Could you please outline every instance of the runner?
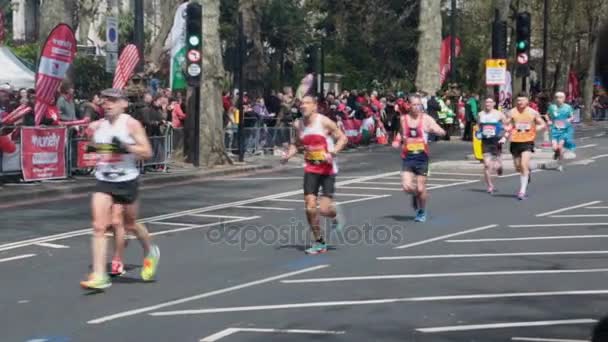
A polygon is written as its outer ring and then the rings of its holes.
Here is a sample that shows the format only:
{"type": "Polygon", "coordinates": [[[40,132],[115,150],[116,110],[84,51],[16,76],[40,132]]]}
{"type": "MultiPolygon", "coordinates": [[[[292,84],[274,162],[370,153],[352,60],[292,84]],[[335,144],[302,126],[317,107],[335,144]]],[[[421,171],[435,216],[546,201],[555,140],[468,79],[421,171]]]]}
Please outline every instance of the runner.
{"type": "Polygon", "coordinates": [[[563,92],[557,92],[555,95],[555,104],[550,105],[548,109],[549,122],[548,123],[551,127],[551,137],[554,154],[554,159],[559,161],[558,171],[563,171],[563,167],[562,163],[565,149],[571,150],[575,148],[574,139],[574,128],[572,124],[574,111],[570,105],[565,103],[566,97],[563,92]]]}
{"type": "Polygon", "coordinates": [[[414,95],[409,100],[411,109],[407,115],[403,115],[400,120],[401,128],[401,134],[397,135],[393,143],[393,148],[398,148],[402,147],[402,186],[405,192],[412,195],[412,205],[416,213],[415,222],[425,222],[427,217],[426,208],[426,204],[428,196],[426,188],[426,182],[429,166],[429,156],[428,133],[432,133],[438,136],[442,136],[446,135],[446,131],[437,124],[434,119],[424,112],[420,96],[414,95]],[[414,178],[418,179],[415,185],[414,178]]]}
{"type": "Polygon", "coordinates": [[[492,172],[496,171],[497,175],[501,176],[503,171],[501,155],[502,151],[502,147],[506,141],[504,134],[504,125],[508,123],[506,116],[501,112],[495,109],[495,102],[493,98],[489,97],[485,101],[485,106],[484,111],[479,112],[478,118],[479,122],[479,127],[478,134],[482,144],[484,168],[484,176],[488,188],[487,192],[492,195],[496,190],[492,180],[492,172]]]}
{"type": "Polygon", "coordinates": [[[105,269],[106,255],[106,243],[105,232],[111,224],[117,234],[117,247],[118,255],[122,253],[120,243],[124,244],[124,240],[118,237],[124,235],[124,229],[132,230],[141,242],[145,256],[141,276],[146,281],[153,279],[155,275],[160,254],[157,246],[151,244],[150,237],[144,226],[135,224],[138,206],[137,200],[139,171],[137,165],[137,159],[146,159],[152,157],[152,152],[149,141],[141,124],[130,116],[124,113],[128,106],[128,100],[123,91],[116,89],[107,89],[101,93],[104,100],[103,105],[105,112],[105,118],[91,124],[90,128],[93,132],[93,144],[91,148],[95,150],[99,158],[95,175],[98,181],[95,192],[92,197],[93,231],[93,271],[87,280],[80,283],[82,287],[92,289],[104,289],[112,285],[105,269]]]}
{"type": "MultiPolygon", "coordinates": [[[[516,107],[509,112],[509,121],[512,133],[510,147],[510,151],[513,157],[515,167],[520,174],[520,189],[517,196],[519,200],[523,200],[527,198],[527,187],[531,180],[530,165],[531,154],[534,152],[535,141],[537,132],[545,128],[545,124],[539,113],[528,106],[529,101],[527,95],[523,94],[519,94],[516,101],[516,107]]],[[[508,132],[504,135],[508,139],[508,132]]]]}
{"type": "Polygon", "coordinates": [[[296,144],[291,144],[288,152],[284,154],[282,162],[285,163],[297,153],[297,146],[303,146],[305,151],[304,196],[307,219],[315,240],[313,246],[305,251],[308,254],[318,254],[327,252],[327,244],[323,237],[320,226],[320,215],[332,219],[332,228],[338,230],[343,228],[345,221],[334,201],[335,185],[335,178],[338,171],[337,164],[335,157],[346,145],[349,140],[333,121],[317,112],[317,104],[314,97],[307,95],[302,98],[301,109],[304,118],[293,123],[297,131],[296,138],[296,144]],[[317,199],[320,188],[323,188],[319,204],[319,211],[317,207],[317,199]],[[333,138],[336,140],[335,147],[333,138]]]}

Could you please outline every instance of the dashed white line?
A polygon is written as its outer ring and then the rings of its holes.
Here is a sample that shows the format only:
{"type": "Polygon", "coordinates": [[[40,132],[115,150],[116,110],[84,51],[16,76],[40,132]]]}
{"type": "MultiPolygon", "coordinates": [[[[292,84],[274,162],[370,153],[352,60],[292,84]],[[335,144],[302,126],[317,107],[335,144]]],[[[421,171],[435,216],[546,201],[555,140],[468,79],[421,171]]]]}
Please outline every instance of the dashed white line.
{"type": "Polygon", "coordinates": [[[437,278],[464,277],[477,277],[492,276],[515,275],[557,274],[595,273],[599,273],[608,272],[608,268],[600,268],[598,269],[591,269],[547,270],[523,270],[501,271],[479,272],[440,273],[414,274],[402,274],[384,275],[362,276],[337,277],[327,278],[318,278],[283,280],[280,282],[288,284],[317,283],[342,282],[349,281],[383,280],[402,279],[414,279],[437,278]]]}
{"type": "Polygon", "coordinates": [[[5,262],[16,260],[18,260],[33,257],[37,255],[35,254],[25,254],[23,255],[15,256],[2,259],[0,259],[0,263],[5,262]]]}
{"type": "Polygon", "coordinates": [[[418,297],[393,298],[381,299],[341,301],[314,302],[283,304],[271,305],[249,306],[186,310],[158,312],[149,313],[152,316],[167,316],[190,315],[217,313],[224,313],[292,309],[330,307],[367,305],[388,304],[407,302],[422,302],[476,300],[481,299],[495,299],[518,298],[561,296],[603,295],[608,294],[608,290],[602,290],[559,291],[543,292],[524,292],[502,293],[479,294],[444,296],[418,297]]]}
{"type": "Polygon", "coordinates": [[[252,328],[228,328],[224,330],[217,333],[204,338],[199,341],[202,342],[214,342],[231,335],[240,332],[276,333],[287,334],[299,334],[322,335],[336,335],[345,334],[345,331],[331,331],[317,330],[295,329],[274,329],[252,328]]]}
{"type": "Polygon", "coordinates": [[[285,211],[289,211],[296,210],[293,208],[273,207],[269,207],[253,206],[237,206],[233,208],[237,208],[242,209],[261,210],[266,210],[285,211]]]}
{"type": "Polygon", "coordinates": [[[467,325],[447,326],[442,327],[420,328],[415,330],[425,333],[437,333],[444,332],[465,331],[478,330],[497,329],[508,328],[527,327],[544,326],[567,325],[590,324],[596,323],[598,320],[590,319],[572,319],[568,320],[561,320],[541,321],[519,322],[484,324],[467,325]]]}
{"type": "Polygon", "coordinates": [[[46,247],[56,249],[65,249],[70,248],[69,246],[65,245],[56,244],[48,243],[38,243],[34,245],[36,245],[42,247],[46,247]]]}
{"type": "Polygon", "coordinates": [[[569,214],[571,215],[565,214],[567,215],[552,215],[548,217],[555,218],[583,218],[590,217],[588,218],[595,217],[608,217],[608,214],[569,214]]]}
{"type": "Polygon", "coordinates": [[[537,342],[589,342],[589,340],[569,339],[544,338],[526,337],[514,337],[510,340],[514,341],[518,341],[537,342]]]}
{"type": "Polygon", "coordinates": [[[608,154],[601,154],[603,155],[597,155],[590,158],[594,160],[595,160],[608,157],[608,154]]]}
{"type": "Polygon", "coordinates": [[[195,224],[189,224],[173,222],[159,221],[151,221],[153,222],[148,222],[149,224],[162,225],[172,226],[187,227],[193,226],[195,224]]]}
{"type": "Polygon", "coordinates": [[[303,199],[293,199],[281,198],[277,198],[275,199],[270,199],[269,201],[285,202],[302,203],[303,203],[303,199]]]}
{"type": "Polygon", "coordinates": [[[546,252],[532,252],[510,253],[490,253],[468,254],[453,254],[431,255],[400,256],[386,257],[377,257],[377,260],[385,261],[402,260],[448,259],[461,258],[473,258],[496,257],[506,257],[529,256],[548,256],[571,255],[595,255],[608,254],[608,250],[604,251],[568,251],[546,252]]]}
{"type": "Polygon", "coordinates": [[[171,306],[185,303],[222,294],[227,293],[261,284],[267,283],[305,273],[314,271],[328,267],[330,265],[319,265],[292,272],[282,274],[234,286],[183,298],[137,309],[125,311],[91,320],[86,323],[91,324],[98,324],[121,318],[127,317],[160,309],[171,306]]]}
{"type": "Polygon", "coordinates": [[[559,209],[547,212],[541,213],[536,215],[536,217],[543,217],[548,216],[566,211],[574,209],[580,208],[597,204],[601,203],[601,201],[591,201],[593,202],[588,202],[577,205],[559,209]]]}
{"type": "Polygon", "coordinates": [[[205,218],[216,218],[235,219],[244,219],[248,217],[234,216],[222,215],[218,215],[212,214],[214,215],[202,214],[191,214],[187,216],[191,216],[205,218]]]}
{"type": "Polygon", "coordinates": [[[587,144],[589,145],[585,145],[578,147],[576,148],[578,149],[584,149],[599,146],[596,144],[587,144]]]}
{"type": "Polygon", "coordinates": [[[463,231],[445,235],[440,236],[412,243],[396,247],[394,249],[402,249],[409,248],[429,243],[446,239],[453,237],[467,234],[494,228],[499,226],[496,224],[489,225],[475,228],[474,228],[463,231]]]}
{"type": "Polygon", "coordinates": [[[604,238],[608,238],[608,235],[568,235],[566,236],[538,236],[530,237],[508,238],[482,239],[455,240],[446,240],[446,242],[451,243],[464,243],[487,242],[495,242],[518,241],[546,240],[572,239],[585,239],[604,238]]]}
{"type": "Polygon", "coordinates": [[[602,223],[594,222],[582,223],[578,222],[580,223],[566,223],[544,224],[526,224],[510,225],[507,227],[512,228],[526,228],[555,227],[560,227],[581,226],[604,226],[608,225],[608,223],[602,223]]]}

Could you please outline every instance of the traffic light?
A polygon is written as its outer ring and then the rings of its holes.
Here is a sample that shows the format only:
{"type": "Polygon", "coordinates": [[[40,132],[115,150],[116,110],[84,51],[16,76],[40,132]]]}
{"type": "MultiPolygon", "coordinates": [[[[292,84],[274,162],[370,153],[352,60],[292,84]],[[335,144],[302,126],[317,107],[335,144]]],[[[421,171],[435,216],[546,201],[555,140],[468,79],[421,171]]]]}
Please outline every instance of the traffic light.
{"type": "Polygon", "coordinates": [[[529,12],[522,12],[517,15],[516,22],[516,58],[518,67],[517,72],[518,76],[528,76],[529,74],[530,39],[531,31],[531,17],[529,12]]]}
{"type": "Polygon", "coordinates": [[[200,86],[200,82],[202,70],[202,6],[194,1],[187,5],[186,14],[186,79],[189,86],[197,87],[200,86]]]}
{"type": "Polygon", "coordinates": [[[507,58],[507,23],[504,21],[496,21],[493,23],[492,34],[492,58],[503,59],[507,58]]]}

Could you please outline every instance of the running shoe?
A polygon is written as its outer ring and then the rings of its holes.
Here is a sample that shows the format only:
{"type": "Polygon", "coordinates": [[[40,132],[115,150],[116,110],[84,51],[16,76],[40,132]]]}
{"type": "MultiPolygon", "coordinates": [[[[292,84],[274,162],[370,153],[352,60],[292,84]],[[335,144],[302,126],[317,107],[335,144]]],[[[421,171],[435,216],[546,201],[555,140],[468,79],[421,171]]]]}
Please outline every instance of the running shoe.
{"type": "Polygon", "coordinates": [[[106,274],[100,275],[96,275],[95,273],[91,273],[86,281],[81,281],[80,284],[82,288],[86,289],[90,289],[99,290],[108,288],[112,285],[110,279],[106,274]]]}
{"type": "Polygon", "coordinates": [[[124,268],[124,265],[120,259],[113,259],[111,265],[111,270],[110,275],[113,276],[121,276],[125,274],[126,272],[124,268]]]}
{"type": "Polygon", "coordinates": [[[143,267],[141,272],[141,276],[144,281],[150,281],[154,279],[156,274],[157,269],[160,256],[160,252],[157,245],[153,245],[148,255],[144,258],[144,262],[143,267]]]}
{"type": "Polygon", "coordinates": [[[517,198],[521,201],[526,199],[529,197],[524,193],[520,192],[519,194],[518,192],[517,198]]]}
{"type": "Polygon", "coordinates": [[[327,252],[327,245],[324,243],[316,242],[313,246],[305,250],[305,253],[311,255],[315,255],[325,253],[327,252]]]}
{"type": "Polygon", "coordinates": [[[427,218],[426,211],[422,209],[419,209],[417,212],[417,214],[414,221],[417,222],[423,223],[426,222],[427,218]]]}
{"type": "Polygon", "coordinates": [[[494,187],[488,187],[487,192],[487,193],[492,195],[493,194],[496,192],[496,188],[494,187]]]}
{"type": "Polygon", "coordinates": [[[338,206],[336,206],[336,216],[332,221],[331,225],[332,229],[337,231],[340,232],[344,229],[346,221],[341,208],[338,206]]]}
{"type": "Polygon", "coordinates": [[[562,165],[561,165],[557,167],[557,171],[562,172],[564,171],[564,169],[562,165]]]}

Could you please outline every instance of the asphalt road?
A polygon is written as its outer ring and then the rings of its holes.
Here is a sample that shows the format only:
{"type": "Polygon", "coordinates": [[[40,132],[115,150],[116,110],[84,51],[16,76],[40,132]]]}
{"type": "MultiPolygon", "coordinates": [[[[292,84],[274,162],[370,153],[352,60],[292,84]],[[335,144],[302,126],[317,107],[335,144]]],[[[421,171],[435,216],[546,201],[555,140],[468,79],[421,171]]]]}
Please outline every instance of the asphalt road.
{"type": "MultiPolygon", "coordinates": [[[[0,210],[0,268],[3,274],[0,284],[0,341],[309,341],[517,341],[588,340],[593,323],[607,312],[608,296],[605,238],[608,225],[608,202],[605,179],[608,168],[608,145],[605,137],[596,137],[597,130],[582,133],[586,146],[578,158],[589,161],[566,167],[566,172],[542,171],[534,173],[529,200],[519,203],[514,197],[520,179],[508,174],[498,181],[500,193],[494,196],[486,195],[478,170],[433,169],[430,179],[431,197],[429,222],[414,225],[408,199],[399,190],[399,161],[397,153],[388,149],[363,150],[343,156],[337,196],[349,223],[343,232],[329,232],[330,253],[308,257],[302,252],[309,242],[301,200],[301,170],[293,168],[259,174],[144,189],[141,213],[162,251],[158,280],[152,284],[140,282],[141,250],[136,242],[129,245],[126,257],[129,272],[103,293],[82,292],[77,283],[87,274],[90,260],[88,193],[76,198],[40,199],[38,203],[0,210]]],[[[471,148],[462,143],[435,144],[432,150],[434,159],[461,159],[471,148]]]]}

